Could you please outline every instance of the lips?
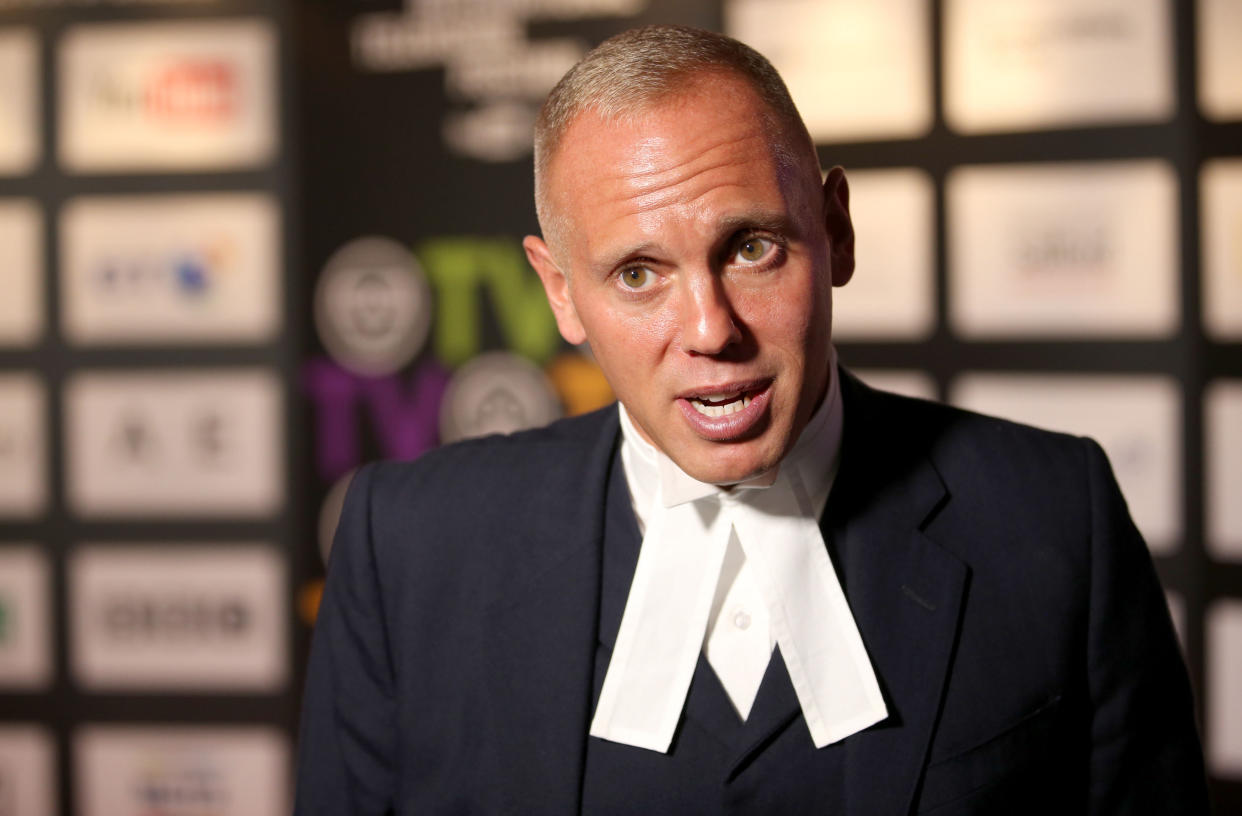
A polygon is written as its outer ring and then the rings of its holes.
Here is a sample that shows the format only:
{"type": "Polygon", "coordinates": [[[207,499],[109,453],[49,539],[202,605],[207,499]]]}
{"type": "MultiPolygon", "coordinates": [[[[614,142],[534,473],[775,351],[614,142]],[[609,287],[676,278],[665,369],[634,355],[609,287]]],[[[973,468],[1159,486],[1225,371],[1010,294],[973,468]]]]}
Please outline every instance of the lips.
{"type": "Polygon", "coordinates": [[[714,441],[730,441],[751,436],[766,415],[771,389],[771,380],[755,383],[734,384],[710,387],[697,392],[688,392],[678,397],[677,402],[687,420],[699,436],[714,441]]]}

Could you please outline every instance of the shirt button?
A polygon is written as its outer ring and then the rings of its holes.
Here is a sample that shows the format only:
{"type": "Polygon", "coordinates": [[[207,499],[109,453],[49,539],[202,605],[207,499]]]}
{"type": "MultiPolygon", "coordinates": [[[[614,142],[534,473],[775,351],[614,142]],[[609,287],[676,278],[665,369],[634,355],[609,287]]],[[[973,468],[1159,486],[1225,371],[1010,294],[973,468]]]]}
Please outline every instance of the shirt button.
{"type": "Polygon", "coordinates": [[[743,630],[748,629],[751,623],[751,616],[744,611],[738,610],[733,617],[733,622],[736,628],[743,630]]]}

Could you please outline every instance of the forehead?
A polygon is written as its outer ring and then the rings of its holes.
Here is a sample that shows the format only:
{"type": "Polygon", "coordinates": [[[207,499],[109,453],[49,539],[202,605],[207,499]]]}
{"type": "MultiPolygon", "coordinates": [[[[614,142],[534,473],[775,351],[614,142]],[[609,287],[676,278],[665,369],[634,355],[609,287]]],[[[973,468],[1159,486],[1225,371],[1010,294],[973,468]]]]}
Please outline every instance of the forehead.
{"type": "Polygon", "coordinates": [[[790,198],[806,191],[796,162],[790,160],[774,116],[747,82],[731,76],[712,75],[691,80],[686,89],[650,104],[628,118],[610,119],[588,109],[569,125],[550,164],[548,178],[549,202],[573,233],[568,238],[598,243],[600,220],[637,219],[678,208],[687,217],[693,210],[728,205],[734,208],[793,208],[790,198]]]}

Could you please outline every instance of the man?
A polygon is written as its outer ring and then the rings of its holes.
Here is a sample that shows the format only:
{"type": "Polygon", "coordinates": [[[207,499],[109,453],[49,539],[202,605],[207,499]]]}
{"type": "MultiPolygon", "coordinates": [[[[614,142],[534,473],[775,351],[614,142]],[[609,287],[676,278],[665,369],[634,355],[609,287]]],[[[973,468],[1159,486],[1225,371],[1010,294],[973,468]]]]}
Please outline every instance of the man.
{"type": "Polygon", "coordinates": [[[309,667],[301,744],[299,813],[843,813],[1204,813],[1203,767],[1184,670],[1151,563],[1097,445],[871,390],[837,367],[830,342],[831,287],[847,283],[854,269],[847,182],[836,167],[822,181],[814,147],[774,69],[750,49],[722,36],[672,26],[629,31],[595,49],[553,90],[536,126],[536,196],[543,236],[524,242],[567,341],[589,344],[621,405],[533,432],[448,446],[413,463],[364,468],[354,480],[340,524],[309,667]]]}

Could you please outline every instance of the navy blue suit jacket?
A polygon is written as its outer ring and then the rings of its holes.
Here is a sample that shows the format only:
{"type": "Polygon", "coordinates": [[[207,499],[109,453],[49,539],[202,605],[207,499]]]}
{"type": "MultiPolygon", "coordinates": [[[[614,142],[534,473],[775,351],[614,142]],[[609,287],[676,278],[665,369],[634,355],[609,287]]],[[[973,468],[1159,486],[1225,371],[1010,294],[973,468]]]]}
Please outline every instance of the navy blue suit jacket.
{"type": "MultiPolygon", "coordinates": [[[[845,436],[841,467],[825,514],[824,535],[888,704],[889,719],[823,750],[843,751],[844,795],[851,816],[918,813],[1204,813],[1208,806],[1187,678],[1156,576],[1101,450],[1092,442],[872,390],[843,372],[845,436]]],[[[411,464],[385,463],[360,469],[349,491],[333,551],[309,663],[300,740],[298,814],[570,814],[579,810],[597,631],[605,480],[620,437],[615,407],[535,431],[444,447],[411,464]]]]}

